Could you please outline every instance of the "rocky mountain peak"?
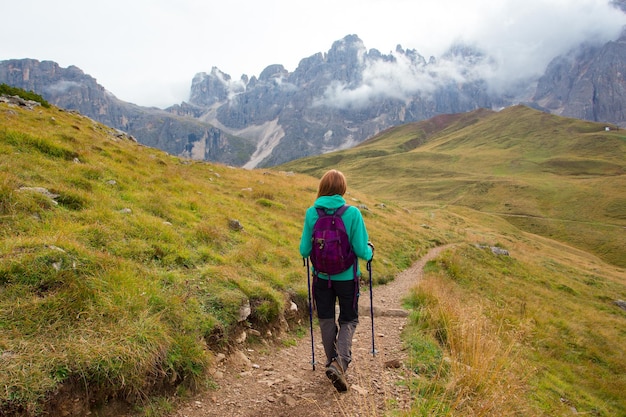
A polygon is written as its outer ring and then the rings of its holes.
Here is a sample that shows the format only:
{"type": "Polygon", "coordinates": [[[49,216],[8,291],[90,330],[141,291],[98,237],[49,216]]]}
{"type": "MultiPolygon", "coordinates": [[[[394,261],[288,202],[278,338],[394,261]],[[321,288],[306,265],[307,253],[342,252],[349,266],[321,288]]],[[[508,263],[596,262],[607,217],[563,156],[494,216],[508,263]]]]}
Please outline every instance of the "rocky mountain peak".
{"type": "Polygon", "coordinates": [[[572,51],[568,54],[554,59],[547,68],[543,76],[539,79],[535,95],[533,100],[543,108],[553,113],[565,116],[588,120],[599,121],[620,125],[626,125],[626,42],[623,36],[619,40],[609,42],[603,45],[591,44],[584,44],[572,51]]]}
{"type": "Polygon", "coordinates": [[[267,67],[263,70],[259,76],[259,81],[268,81],[272,79],[278,79],[283,78],[288,76],[289,72],[285,69],[283,65],[275,64],[276,65],[271,65],[267,67]]]}
{"type": "Polygon", "coordinates": [[[230,75],[223,72],[214,66],[209,74],[202,72],[198,73],[193,77],[190,95],[190,103],[201,106],[209,107],[216,103],[227,100],[235,94],[245,91],[248,80],[247,76],[243,75],[239,81],[233,81],[230,75]]]}
{"type": "MultiPolygon", "coordinates": [[[[97,120],[130,133],[141,142],[180,155],[250,167],[272,166],[298,158],[353,146],[391,126],[428,119],[441,114],[464,113],[478,108],[497,109],[522,102],[560,115],[603,122],[626,125],[626,44],[626,31],[618,40],[601,45],[586,44],[552,61],[542,77],[520,81],[506,90],[494,88],[483,70],[493,73],[498,69],[491,57],[470,45],[456,44],[440,56],[426,59],[415,50],[397,45],[394,51],[384,54],[374,48],[368,51],[358,35],[348,35],[334,42],[328,52],[319,52],[302,59],[292,73],[279,64],[268,65],[259,76],[234,78],[215,67],[209,72],[199,72],[193,77],[189,102],[175,105],[164,111],[142,108],[120,101],[76,67],[62,68],[50,61],[18,60],[0,62],[0,82],[35,91],[53,104],[70,109],[75,109],[97,120]]],[[[615,6],[626,11],[626,0],[615,0],[615,6]]]]}

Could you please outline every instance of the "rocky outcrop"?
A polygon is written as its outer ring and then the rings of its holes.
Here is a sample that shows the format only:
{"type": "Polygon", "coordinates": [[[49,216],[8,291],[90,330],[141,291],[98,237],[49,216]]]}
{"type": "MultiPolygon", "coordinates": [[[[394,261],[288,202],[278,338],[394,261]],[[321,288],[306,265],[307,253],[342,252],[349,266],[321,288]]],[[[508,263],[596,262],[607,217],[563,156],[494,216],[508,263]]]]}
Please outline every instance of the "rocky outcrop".
{"type": "Polygon", "coordinates": [[[196,119],[153,108],[142,107],[117,99],[94,79],[75,66],[63,68],[53,61],[40,61],[32,59],[0,61],[0,82],[29,91],[33,91],[39,94],[52,104],[61,108],[77,111],[102,123],[126,132],[136,138],[140,143],[164,150],[174,155],[238,165],[243,165],[249,158],[255,148],[254,144],[244,139],[234,137],[209,124],[196,119]]]}
{"type": "Polygon", "coordinates": [[[40,103],[32,100],[27,100],[22,98],[18,96],[12,96],[0,95],[0,102],[5,103],[11,106],[22,107],[32,111],[36,107],[41,105],[40,103]]]}
{"type": "Polygon", "coordinates": [[[542,107],[553,113],[568,117],[604,122],[626,126],[626,33],[617,40],[601,45],[583,45],[565,56],[557,57],[551,62],[543,76],[539,80],[536,93],[533,100],[542,107]]]}

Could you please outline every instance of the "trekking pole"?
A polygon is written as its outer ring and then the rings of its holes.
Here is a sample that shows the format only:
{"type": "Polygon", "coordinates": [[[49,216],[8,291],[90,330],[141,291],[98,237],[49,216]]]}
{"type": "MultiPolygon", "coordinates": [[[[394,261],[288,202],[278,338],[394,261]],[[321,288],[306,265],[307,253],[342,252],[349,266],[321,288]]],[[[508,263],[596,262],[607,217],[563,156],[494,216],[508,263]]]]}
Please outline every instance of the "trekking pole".
{"type": "Polygon", "coordinates": [[[367,262],[367,269],[369,273],[370,296],[370,311],[371,321],[372,343],[372,349],[371,353],[375,357],[377,352],[375,348],[374,323],[374,319],[373,300],[372,277],[372,269],[371,264],[372,260],[367,262]]]}
{"type": "Polygon", "coordinates": [[[313,371],[315,371],[315,366],[316,362],[315,361],[314,347],[313,324],[313,309],[311,289],[309,259],[307,258],[303,258],[303,263],[307,270],[307,283],[308,293],[309,309],[310,325],[311,347],[312,357],[311,362],[313,371]]]}

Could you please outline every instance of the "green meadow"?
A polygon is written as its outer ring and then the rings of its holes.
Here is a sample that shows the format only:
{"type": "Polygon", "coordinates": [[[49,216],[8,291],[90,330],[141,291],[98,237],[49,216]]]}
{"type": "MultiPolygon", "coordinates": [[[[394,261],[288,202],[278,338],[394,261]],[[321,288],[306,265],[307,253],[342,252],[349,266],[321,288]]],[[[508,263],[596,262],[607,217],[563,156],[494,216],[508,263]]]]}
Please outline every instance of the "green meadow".
{"type": "Polygon", "coordinates": [[[520,106],[496,112],[481,110],[465,114],[447,115],[390,129],[352,149],[291,162],[281,167],[317,177],[331,166],[343,170],[355,188],[418,213],[429,213],[424,226],[430,231],[447,229],[455,246],[427,267],[427,278],[406,300],[414,312],[412,329],[405,334],[408,345],[416,356],[416,367],[429,369],[430,380],[416,379],[414,415],[569,415],[573,412],[603,416],[626,415],[626,363],[624,356],[626,312],[615,303],[626,298],[626,132],[605,125],[554,116],[520,106]],[[491,248],[507,250],[510,256],[496,255],[491,248]]]}
{"type": "MultiPolygon", "coordinates": [[[[227,352],[242,329],[256,329],[263,335],[298,334],[298,321],[307,314],[306,274],[298,248],[304,211],[314,200],[319,176],[329,167],[341,169],[348,177],[348,203],[360,206],[376,249],[375,284],[383,285],[433,247],[444,244],[453,245],[426,266],[426,279],[405,298],[412,313],[403,337],[412,358],[407,383],[415,397],[410,415],[569,415],[572,411],[603,416],[626,415],[625,312],[614,302],[626,299],[626,135],[598,124],[550,116],[524,107],[447,116],[391,129],[355,148],[296,161],[274,169],[250,170],[178,158],[145,146],[88,118],[52,107],[31,110],[0,104],[0,414],[31,416],[53,411],[67,392],[80,393],[91,411],[120,400],[135,405],[138,414],[155,414],[170,398],[214,387],[207,373],[219,352],[227,352]],[[251,315],[240,322],[240,308],[250,303],[251,315]],[[509,251],[509,256],[494,254],[492,246],[509,251]],[[290,312],[291,301],[299,307],[297,315],[290,312]]],[[[390,406],[389,415],[399,414],[390,406]]]]}

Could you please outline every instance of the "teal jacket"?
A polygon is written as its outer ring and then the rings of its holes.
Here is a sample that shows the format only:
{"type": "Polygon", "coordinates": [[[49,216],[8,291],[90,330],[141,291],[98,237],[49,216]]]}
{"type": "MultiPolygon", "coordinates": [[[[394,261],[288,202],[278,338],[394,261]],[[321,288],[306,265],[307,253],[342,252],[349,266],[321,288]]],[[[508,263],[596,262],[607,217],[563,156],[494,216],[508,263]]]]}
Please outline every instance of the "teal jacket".
{"type": "MultiPolygon", "coordinates": [[[[372,259],[373,255],[372,248],[368,246],[369,238],[362,215],[357,207],[351,206],[343,213],[342,218],[353,249],[358,258],[368,261],[372,259]]],[[[315,202],[313,206],[308,208],[305,215],[303,230],[300,245],[300,253],[304,259],[310,256],[312,248],[312,244],[311,240],[315,223],[319,217],[316,208],[321,208],[334,211],[347,203],[342,196],[338,195],[332,196],[323,196],[318,198],[315,202]]],[[[345,271],[336,275],[329,276],[331,280],[344,281],[352,280],[354,278],[352,268],[350,268],[345,271]]],[[[319,278],[328,279],[328,275],[320,273],[319,278]]],[[[357,276],[360,276],[360,269],[357,269],[357,276]]]]}

